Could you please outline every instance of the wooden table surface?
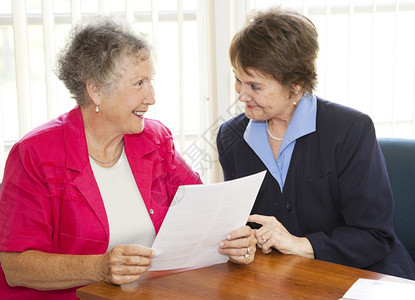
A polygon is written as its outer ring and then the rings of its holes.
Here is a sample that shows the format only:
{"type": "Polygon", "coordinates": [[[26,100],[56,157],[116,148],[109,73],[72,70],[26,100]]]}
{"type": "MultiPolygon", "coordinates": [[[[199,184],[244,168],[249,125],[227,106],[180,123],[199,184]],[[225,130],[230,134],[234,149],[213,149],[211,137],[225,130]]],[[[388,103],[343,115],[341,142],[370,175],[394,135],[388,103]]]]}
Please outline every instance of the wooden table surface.
{"type": "Polygon", "coordinates": [[[361,278],[374,279],[380,279],[387,276],[382,274],[317,260],[290,255],[283,255],[275,251],[265,256],[260,250],[256,252],[255,261],[249,265],[238,265],[230,262],[203,268],[173,273],[165,272],[149,272],[139,280],[135,286],[128,291],[118,286],[102,282],[98,282],[81,288],[77,290],[77,296],[81,299],[93,300],[104,299],[337,299],[341,298],[357,279],[361,278]]]}

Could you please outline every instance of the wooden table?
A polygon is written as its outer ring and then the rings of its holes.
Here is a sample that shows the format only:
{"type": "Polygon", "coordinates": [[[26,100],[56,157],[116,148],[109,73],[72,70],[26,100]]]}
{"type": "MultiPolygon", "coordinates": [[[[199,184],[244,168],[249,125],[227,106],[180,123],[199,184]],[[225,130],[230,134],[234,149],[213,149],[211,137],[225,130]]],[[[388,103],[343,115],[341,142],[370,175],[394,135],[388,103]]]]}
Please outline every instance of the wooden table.
{"type": "Polygon", "coordinates": [[[382,274],[326,262],[290,255],[283,255],[275,252],[264,256],[261,251],[257,251],[255,261],[249,265],[239,265],[229,262],[199,269],[173,273],[165,272],[148,272],[145,278],[141,278],[133,291],[126,291],[118,286],[102,282],[98,282],[81,288],[77,290],[77,296],[81,299],[93,300],[104,299],[337,299],[341,298],[358,278],[379,279],[387,276],[382,274]]]}

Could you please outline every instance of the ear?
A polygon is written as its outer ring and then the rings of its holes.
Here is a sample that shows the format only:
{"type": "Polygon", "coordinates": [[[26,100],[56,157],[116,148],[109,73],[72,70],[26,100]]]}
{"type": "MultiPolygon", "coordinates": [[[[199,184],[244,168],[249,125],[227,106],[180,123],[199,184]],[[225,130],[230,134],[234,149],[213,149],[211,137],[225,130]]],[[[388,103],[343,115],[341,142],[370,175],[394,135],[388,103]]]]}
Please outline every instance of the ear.
{"type": "Polygon", "coordinates": [[[293,84],[292,87],[292,91],[291,89],[292,94],[296,95],[300,93],[302,89],[303,85],[302,83],[296,83],[298,84],[293,84]]]}
{"type": "Polygon", "coordinates": [[[94,104],[95,106],[99,106],[101,101],[101,91],[99,87],[96,83],[91,80],[87,80],[86,85],[86,89],[89,96],[89,97],[94,104]]]}

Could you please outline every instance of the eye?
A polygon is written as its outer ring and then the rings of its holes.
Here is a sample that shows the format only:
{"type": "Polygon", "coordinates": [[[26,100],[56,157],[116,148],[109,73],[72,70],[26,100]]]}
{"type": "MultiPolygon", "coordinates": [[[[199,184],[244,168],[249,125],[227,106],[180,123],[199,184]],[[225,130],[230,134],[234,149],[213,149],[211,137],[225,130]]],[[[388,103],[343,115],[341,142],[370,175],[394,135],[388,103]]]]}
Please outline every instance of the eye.
{"type": "Polygon", "coordinates": [[[252,84],[250,85],[252,90],[260,90],[260,87],[259,86],[255,84],[252,84]]]}
{"type": "Polygon", "coordinates": [[[140,89],[144,87],[146,83],[145,82],[144,80],[140,80],[138,81],[134,84],[137,88],[141,88],[140,89]]]}
{"type": "Polygon", "coordinates": [[[153,77],[151,78],[147,78],[139,80],[136,83],[132,84],[136,87],[140,89],[145,87],[150,86],[152,87],[154,82],[154,78],[153,77]]]}

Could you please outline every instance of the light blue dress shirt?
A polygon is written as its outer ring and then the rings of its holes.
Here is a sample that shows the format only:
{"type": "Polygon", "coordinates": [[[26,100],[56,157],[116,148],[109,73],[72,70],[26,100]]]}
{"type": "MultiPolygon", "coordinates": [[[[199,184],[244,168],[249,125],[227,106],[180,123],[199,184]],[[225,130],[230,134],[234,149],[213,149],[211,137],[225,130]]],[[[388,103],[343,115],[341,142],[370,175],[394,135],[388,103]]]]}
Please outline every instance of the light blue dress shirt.
{"type": "Polygon", "coordinates": [[[280,186],[281,192],[282,192],[288,171],[295,144],[297,139],[316,130],[316,124],[317,102],[316,97],[310,93],[305,93],[299,102],[286,131],[279,151],[278,160],[276,161],[269,143],[267,133],[267,125],[265,121],[261,120],[250,120],[244,133],[244,138],[247,143],[263,162],[273,177],[276,179],[280,186]]]}

